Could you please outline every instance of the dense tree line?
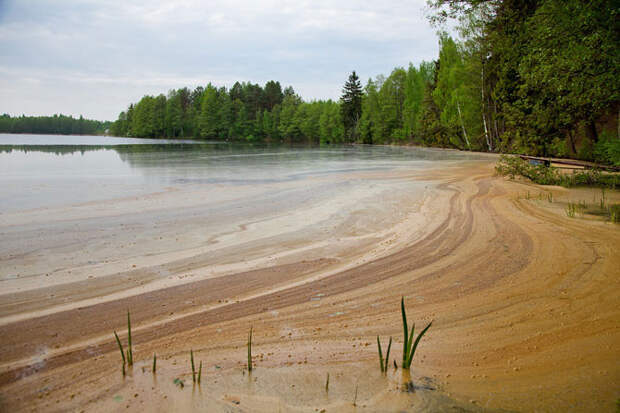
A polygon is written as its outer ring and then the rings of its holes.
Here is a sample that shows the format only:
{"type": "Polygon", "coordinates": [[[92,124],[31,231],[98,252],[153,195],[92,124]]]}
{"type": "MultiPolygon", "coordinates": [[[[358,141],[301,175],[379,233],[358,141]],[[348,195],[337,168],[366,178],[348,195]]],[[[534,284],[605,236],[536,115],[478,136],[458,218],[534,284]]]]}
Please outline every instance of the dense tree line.
{"type": "Polygon", "coordinates": [[[60,115],[48,116],[26,116],[12,117],[7,114],[0,116],[0,133],[26,133],[37,134],[88,135],[104,134],[107,129],[111,126],[112,122],[104,122],[95,120],[85,119],[81,116],[78,119],[71,116],[60,115]]]}
{"type": "Polygon", "coordinates": [[[279,82],[269,81],[262,87],[256,84],[236,82],[230,89],[223,87],[216,87],[211,84],[191,90],[184,88],[170,91],[167,96],[145,96],[138,103],[130,105],[127,111],[121,113],[118,120],[113,124],[111,131],[114,135],[157,138],[162,137],[172,138],[187,137],[196,137],[208,139],[242,139],[250,141],[256,140],[325,143],[343,142],[344,132],[338,103],[331,101],[321,101],[305,102],[297,95],[292,87],[283,88],[279,82]]]}
{"type": "Polygon", "coordinates": [[[615,0],[432,0],[428,2],[435,11],[432,20],[439,23],[447,18],[459,18],[462,41],[456,44],[456,51],[448,38],[442,37],[437,77],[432,94],[439,110],[438,117],[452,126],[452,131],[435,129],[435,137],[446,133],[453,138],[460,122],[462,140],[466,143],[468,136],[472,148],[492,151],[573,157],[620,164],[620,139],[618,135],[620,78],[620,8],[615,0]]]}
{"type": "Polygon", "coordinates": [[[387,77],[380,75],[362,85],[354,71],[345,84],[341,101],[303,101],[290,86],[283,90],[279,82],[269,81],[264,87],[250,83],[235,83],[231,89],[209,85],[191,90],[186,88],[170,91],[168,96],[146,96],[121,113],[111,130],[116,135],[143,137],[190,137],[322,143],[346,143],[353,142],[373,144],[405,143],[494,152],[512,152],[591,159],[620,164],[620,142],[618,134],[620,75],[620,22],[617,4],[610,0],[432,0],[428,2],[435,13],[430,19],[439,23],[448,18],[459,18],[459,39],[440,32],[439,39],[440,51],[437,60],[394,70],[387,77]]]}

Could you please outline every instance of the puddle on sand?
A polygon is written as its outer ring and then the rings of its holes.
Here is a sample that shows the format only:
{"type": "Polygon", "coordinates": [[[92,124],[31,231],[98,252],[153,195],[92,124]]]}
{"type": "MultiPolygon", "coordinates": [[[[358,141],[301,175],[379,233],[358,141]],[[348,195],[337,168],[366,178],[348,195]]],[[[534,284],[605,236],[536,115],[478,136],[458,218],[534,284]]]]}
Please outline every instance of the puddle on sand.
{"type": "Polygon", "coordinates": [[[467,404],[456,401],[441,392],[441,385],[429,377],[411,377],[408,372],[392,368],[385,374],[379,373],[379,368],[369,369],[368,363],[351,363],[332,365],[328,367],[306,365],[271,368],[263,367],[256,368],[251,374],[239,368],[222,369],[215,365],[203,366],[201,385],[192,383],[191,371],[180,374],[177,367],[158,364],[157,375],[153,374],[147,366],[135,367],[132,373],[125,378],[121,388],[101,399],[93,406],[88,406],[88,410],[103,411],[124,409],[129,411],[142,410],[158,412],[181,411],[274,412],[380,412],[424,411],[433,412],[485,412],[490,411],[473,404],[467,404]],[[326,380],[329,372],[329,386],[326,391],[326,380]]]}

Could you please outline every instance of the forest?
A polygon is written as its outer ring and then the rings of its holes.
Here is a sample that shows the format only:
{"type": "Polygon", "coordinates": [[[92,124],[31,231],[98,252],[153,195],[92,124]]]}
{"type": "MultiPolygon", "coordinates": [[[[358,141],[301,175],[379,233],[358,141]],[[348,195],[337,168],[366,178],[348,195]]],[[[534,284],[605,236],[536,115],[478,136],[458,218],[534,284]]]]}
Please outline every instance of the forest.
{"type": "Polygon", "coordinates": [[[410,144],[482,151],[576,158],[620,165],[619,116],[620,23],[618,2],[610,0],[429,0],[431,22],[438,27],[439,56],[433,61],[394,68],[388,76],[379,75],[362,85],[355,72],[349,74],[340,101],[304,101],[290,86],[285,88],[277,81],[269,81],[263,86],[249,82],[238,82],[229,88],[208,84],[192,90],[185,88],[169,91],[167,95],[146,96],[123,111],[111,127],[111,133],[119,136],[180,138],[184,137],[323,144],[335,143],[410,144]],[[452,36],[440,29],[449,18],[458,21],[457,35],[452,36]]]}
{"type": "Polygon", "coordinates": [[[15,133],[50,134],[73,135],[99,135],[104,134],[113,123],[109,121],[101,121],[85,119],[81,115],[78,119],[71,116],[60,115],[46,116],[26,116],[12,117],[7,114],[3,114],[0,118],[0,133],[15,133]]]}

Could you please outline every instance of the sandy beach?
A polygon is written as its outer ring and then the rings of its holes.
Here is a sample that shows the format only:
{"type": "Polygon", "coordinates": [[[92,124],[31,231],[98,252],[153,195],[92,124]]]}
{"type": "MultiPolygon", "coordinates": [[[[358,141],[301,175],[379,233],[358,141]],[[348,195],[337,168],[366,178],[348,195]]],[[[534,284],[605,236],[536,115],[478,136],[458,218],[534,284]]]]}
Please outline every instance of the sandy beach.
{"type": "MultiPolygon", "coordinates": [[[[620,253],[620,225],[590,219],[567,217],[563,206],[567,200],[592,199],[597,190],[542,187],[493,176],[494,158],[484,161],[465,161],[416,170],[366,171],[310,179],[308,194],[326,180],[391,182],[309,198],[303,209],[288,207],[275,196],[293,189],[294,181],[266,184],[277,208],[254,212],[257,219],[247,222],[241,209],[229,207],[243,197],[267,197],[260,186],[210,194],[199,186],[101,202],[0,214],[0,233],[5,246],[0,273],[0,411],[293,411],[298,412],[403,411],[613,411],[620,396],[620,253]],[[432,327],[421,342],[409,373],[400,369],[402,353],[401,296],[418,330],[433,319],[432,327]],[[114,331],[126,342],[126,310],[131,312],[135,363],[123,378],[114,331]],[[392,356],[400,367],[381,375],[377,354],[376,335],[385,343],[393,336],[392,356]],[[202,384],[192,385],[189,351],[203,364],[202,384]],[[252,325],[254,369],[249,375],[246,368],[246,339],[252,325]],[[214,205],[207,220],[202,208],[206,198],[214,205]],[[152,354],[157,353],[157,374],[151,373],[152,354]],[[413,182],[419,190],[412,194],[402,190],[413,182]],[[545,197],[549,191],[555,196],[551,204],[545,197]],[[184,388],[172,381],[184,380],[184,388]]],[[[617,191],[608,194],[610,202],[620,202],[617,191]]]]}

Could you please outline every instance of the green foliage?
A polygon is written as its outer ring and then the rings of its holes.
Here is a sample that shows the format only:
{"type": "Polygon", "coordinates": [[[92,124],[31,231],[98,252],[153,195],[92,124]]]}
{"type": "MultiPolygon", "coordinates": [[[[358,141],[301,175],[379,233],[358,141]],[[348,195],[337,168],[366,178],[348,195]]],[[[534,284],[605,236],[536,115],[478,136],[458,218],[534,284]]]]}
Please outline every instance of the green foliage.
{"type": "Polygon", "coordinates": [[[343,93],[341,99],[341,113],[345,131],[345,135],[348,141],[356,141],[359,135],[358,127],[362,112],[362,87],[357,75],[354,70],[349,77],[343,88],[343,93]]]}
{"type": "Polygon", "coordinates": [[[608,216],[610,221],[614,223],[620,223],[620,204],[616,204],[612,205],[608,205],[608,216]]]}
{"type": "Polygon", "coordinates": [[[387,370],[389,362],[389,357],[392,341],[392,337],[390,337],[388,346],[385,359],[383,357],[381,345],[380,341],[379,336],[377,336],[377,340],[378,350],[380,365],[381,372],[383,373],[387,372],[387,370]]]}
{"type": "MultiPolygon", "coordinates": [[[[263,87],[248,82],[236,83],[229,89],[208,85],[191,91],[186,88],[170,91],[168,96],[146,96],[121,113],[110,129],[116,135],[143,137],[200,137],[210,139],[235,139],[255,141],[279,141],[328,144],[353,142],[371,144],[407,143],[472,150],[580,158],[620,166],[620,140],[617,127],[620,108],[620,26],[619,9],[612,0],[550,0],[532,1],[430,0],[429,4],[435,13],[429,17],[435,23],[458,17],[458,40],[440,32],[438,60],[404,68],[397,67],[386,77],[381,75],[369,80],[363,90],[355,71],[348,77],[340,102],[324,101],[304,102],[290,86],[283,90],[279,82],[269,81],[263,87]]],[[[567,178],[565,184],[590,180],[591,173],[567,178]]],[[[554,181],[553,172],[533,171],[544,182],[554,181]]]]}
{"type": "Polygon", "coordinates": [[[597,186],[610,188],[614,189],[620,186],[620,175],[612,173],[602,173],[597,170],[584,170],[567,174],[562,174],[554,167],[547,167],[543,165],[535,165],[516,156],[512,156],[502,155],[496,164],[495,171],[497,175],[504,176],[508,176],[511,180],[518,176],[524,177],[535,183],[543,185],[558,185],[566,187],[585,186],[597,186]]]}
{"type": "Polygon", "coordinates": [[[562,179],[556,168],[551,167],[547,167],[543,165],[535,165],[516,156],[512,156],[502,155],[496,164],[495,171],[497,175],[504,176],[508,176],[511,180],[518,176],[524,177],[538,184],[547,185],[559,185],[562,179]]]}
{"type": "Polygon", "coordinates": [[[453,146],[463,149],[471,149],[471,142],[467,130],[470,126],[466,119],[470,117],[470,112],[475,109],[470,105],[473,101],[467,98],[463,54],[459,51],[456,41],[443,33],[440,37],[440,46],[439,69],[437,73],[437,82],[432,95],[437,106],[442,109],[439,118],[442,126],[449,132],[450,141],[453,146]]]}
{"type": "Polygon", "coordinates": [[[594,159],[601,163],[609,164],[620,167],[620,137],[616,136],[615,137],[610,133],[606,132],[601,135],[599,141],[594,146],[593,151],[594,159]]]}
{"type": "Polygon", "coordinates": [[[193,354],[193,350],[190,350],[190,360],[192,372],[192,379],[195,384],[196,381],[196,373],[194,359],[193,354]]]}
{"type": "Polygon", "coordinates": [[[117,331],[114,331],[114,335],[122,357],[122,371],[124,377],[125,375],[125,368],[126,360],[124,351],[120,340],[116,332],[117,331]]]}
{"type": "Polygon", "coordinates": [[[484,132],[489,149],[497,147],[501,150],[536,155],[568,156],[613,163],[612,159],[605,154],[609,148],[606,144],[598,145],[600,132],[605,130],[617,138],[617,115],[619,107],[620,72],[620,23],[618,6],[612,0],[558,0],[494,2],[475,0],[433,0],[428,3],[435,11],[431,21],[444,21],[448,18],[460,18],[466,70],[461,74],[455,91],[460,87],[475,85],[470,75],[480,73],[480,103],[484,132]]]}
{"type": "Polygon", "coordinates": [[[565,211],[568,217],[574,218],[575,217],[577,213],[582,214],[585,209],[585,206],[577,203],[569,202],[566,207],[565,211]]]}
{"type": "Polygon", "coordinates": [[[125,375],[125,365],[128,364],[129,366],[133,365],[132,338],[131,340],[131,329],[130,314],[128,310],[127,315],[128,337],[128,347],[126,351],[123,348],[122,344],[118,335],[115,330],[114,333],[115,339],[122,357],[122,371],[124,377],[125,375]]]}
{"type": "Polygon", "coordinates": [[[123,364],[127,363],[126,362],[125,356],[124,352],[123,347],[119,338],[116,332],[117,331],[114,331],[114,335],[120,351],[121,353],[123,364]]]}
{"type": "Polygon", "coordinates": [[[401,310],[403,326],[404,337],[403,348],[403,356],[402,369],[409,369],[414,356],[418,345],[421,339],[431,326],[432,325],[432,321],[421,331],[414,343],[413,339],[415,327],[415,323],[412,324],[410,333],[408,335],[408,326],[405,309],[404,302],[404,296],[401,300],[401,310]]]}
{"type": "Polygon", "coordinates": [[[12,117],[7,114],[3,114],[0,118],[0,133],[20,133],[43,134],[80,135],[98,135],[103,134],[111,127],[112,122],[103,122],[95,120],[86,119],[81,116],[77,118],[60,114],[51,116],[26,116],[12,117]]]}
{"type": "Polygon", "coordinates": [[[389,77],[379,76],[374,80],[370,79],[365,87],[362,102],[362,116],[360,120],[360,142],[380,144],[411,142],[423,133],[420,123],[423,115],[423,103],[426,89],[434,74],[434,65],[424,62],[417,68],[410,64],[408,71],[402,68],[395,68],[389,77]]]}

